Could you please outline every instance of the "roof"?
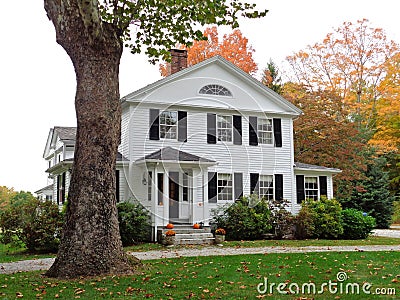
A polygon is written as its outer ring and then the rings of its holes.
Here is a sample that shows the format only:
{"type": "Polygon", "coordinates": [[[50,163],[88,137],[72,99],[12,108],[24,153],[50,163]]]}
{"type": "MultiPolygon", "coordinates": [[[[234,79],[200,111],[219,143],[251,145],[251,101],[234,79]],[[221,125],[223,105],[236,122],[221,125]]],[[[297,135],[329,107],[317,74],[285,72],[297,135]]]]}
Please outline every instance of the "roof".
{"type": "Polygon", "coordinates": [[[120,99],[122,103],[129,101],[140,101],[139,97],[143,94],[146,94],[155,89],[163,85],[179,79],[185,75],[210,64],[214,63],[233,73],[238,77],[244,80],[254,88],[261,92],[271,100],[282,105],[288,109],[290,113],[297,116],[303,114],[302,110],[260,82],[249,74],[245,72],[234,64],[220,56],[216,55],[208,59],[184,69],[152,83],[125,96],[120,99]]]}
{"type": "Polygon", "coordinates": [[[195,155],[170,147],[166,147],[147,155],[135,161],[138,163],[144,161],[166,161],[183,162],[210,163],[215,164],[216,162],[212,160],[195,155]]]}
{"type": "Polygon", "coordinates": [[[317,171],[335,173],[339,173],[343,172],[339,169],[335,168],[330,168],[322,166],[315,165],[302,163],[300,162],[295,162],[294,166],[295,170],[302,170],[317,171]]]}
{"type": "Polygon", "coordinates": [[[51,184],[38,190],[33,193],[38,194],[44,192],[46,190],[53,190],[53,184],[51,184]]]}
{"type": "Polygon", "coordinates": [[[71,140],[75,141],[76,137],[76,127],[65,127],[55,126],[54,129],[55,133],[57,133],[60,140],[71,140]]]}

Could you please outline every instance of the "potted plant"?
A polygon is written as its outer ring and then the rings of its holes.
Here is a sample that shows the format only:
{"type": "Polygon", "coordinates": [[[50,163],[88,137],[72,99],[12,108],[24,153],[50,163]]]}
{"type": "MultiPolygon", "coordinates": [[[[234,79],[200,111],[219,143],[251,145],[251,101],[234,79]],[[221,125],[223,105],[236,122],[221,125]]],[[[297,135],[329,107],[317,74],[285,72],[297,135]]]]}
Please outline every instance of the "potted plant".
{"type": "Polygon", "coordinates": [[[226,233],[225,229],[221,228],[219,228],[215,230],[215,243],[217,244],[221,244],[225,241],[225,237],[226,233]]]}
{"type": "Polygon", "coordinates": [[[174,245],[175,243],[175,238],[176,232],[173,230],[169,230],[165,232],[165,238],[164,240],[166,245],[174,245]]]}

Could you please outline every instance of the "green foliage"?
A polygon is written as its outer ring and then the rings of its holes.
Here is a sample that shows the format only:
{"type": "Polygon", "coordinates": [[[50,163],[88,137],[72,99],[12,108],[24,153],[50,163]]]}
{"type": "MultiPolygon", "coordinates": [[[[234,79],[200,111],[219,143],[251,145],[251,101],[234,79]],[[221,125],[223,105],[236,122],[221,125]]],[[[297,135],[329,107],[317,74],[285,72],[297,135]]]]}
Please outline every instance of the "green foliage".
{"type": "Polygon", "coordinates": [[[282,93],[283,86],[281,77],[279,73],[279,69],[277,65],[270,59],[269,63],[268,63],[266,68],[263,71],[263,75],[261,81],[266,86],[274,91],[279,94],[283,94],[282,93]]]}
{"type": "Polygon", "coordinates": [[[260,200],[257,195],[251,195],[238,200],[232,204],[228,204],[221,207],[220,209],[213,211],[213,221],[217,226],[219,228],[224,228],[226,231],[226,240],[253,240],[262,238],[262,235],[270,231],[272,227],[270,224],[271,222],[271,213],[267,201],[260,200]]]}
{"type": "Polygon", "coordinates": [[[368,213],[368,214],[376,219],[376,224],[377,228],[389,228],[391,223],[393,208],[393,202],[395,198],[391,193],[389,187],[389,180],[388,173],[383,170],[386,165],[386,159],[383,157],[377,157],[368,166],[365,179],[357,183],[357,188],[353,190],[351,197],[347,199],[341,200],[341,202],[344,208],[354,208],[368,213]]]}
{"type": "Polygon", "coordinates": [[[393,204],[394,210],[392,218],[393,223],[398,224],[400,224],[400,201],[395,201],[393,204]]]}
{"type": "Polygon", "coordinates": [[[239,27],[238,17],[257,18],[264,17],[268,11],[256,11],[256,4],[251,4],[237,0],[227,1],[212,1],[208,0],[200,1],[187,0],[143,1],[123,1],[105,0],[103,5],[100,6],[100,11],[103,21],[114,24],[119,29],[119,33],[126,47],[130,48],[132,53],[140,53],[143,49],[154,63],[161,55],[165,61],[169,56],[169,49],[176,47],[177,43],[190,46],[193,40],[203,40],[204,36],[200,28],[208,24],[223,25],[228,25],[234,28],[239,27]]]}
{"type": "Polygon", "coordinates": [[[130,203],[126,202],[122,202],[117,204],[118,214],[119,228],[122,242],[123,246],[129,246],[135,244],[139,242],[148,241],[150,237],[151,232],[151,228],[150,217],[147,210],[143,206],[139,204],[130,203]]]}
{"type": "Polygon", "coordinates": [[[341,215],[343,227],[343,233],[340,238],[347,239],[366,239],[371,232],[375,225],[375,219],[370,216],[364,216],[362,211],[359,211],[355,209],[346,209],[341,211],[341,215]]]}
{"type": "Polygon", "coordinates": [[[30,252],[49,252],[56,251],[59,243],[59,239],[63,222],[62,214],[60,213],[57,205],[50,201],[43,202],[36,199],[30,193],[20,192],[13,199],[10,204],[0,213],[0,226],[2,233],[1,242],[6,244],[11,243],[22,243],[30,252]]]}
{"type": "Polygon", "coordinates": [[[315,226],[314,223],[315,215],[314,211],[312,211],[311,207],[307,205],[302,205],[302,207],[295,219],[296,229],[295,235],[297,239],[308,239],[313,237],[314,235],[315,226]]]}
{"type": "Polygon", "coordinates": [[[312,231],[312,237],[326,239],[336,239],[343,233],[343,229],[341,217],[341,213],[342,209],[340,203],[335,199],[328,199],[322,196],[320,200],[316,200],[308,199],[303,201],[301,210],[297,219],[299,221],[298,225],[299,231],[306,237],[308,237],[312,231]],[[300,219],[303,217],[308,219],[306,220],[300,219]]]}

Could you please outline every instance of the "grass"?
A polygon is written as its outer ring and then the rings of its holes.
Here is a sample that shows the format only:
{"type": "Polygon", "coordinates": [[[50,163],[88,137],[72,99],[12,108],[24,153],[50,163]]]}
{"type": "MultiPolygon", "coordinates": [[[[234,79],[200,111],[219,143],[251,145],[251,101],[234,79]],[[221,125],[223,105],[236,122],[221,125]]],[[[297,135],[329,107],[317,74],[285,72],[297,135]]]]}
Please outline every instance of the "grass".
{"type": "MultiPolygon", "coordinates": [[[[393,238],[377,237],[372,236],[364,240],[269,240],[247,241],[229,241],[224,243],[224,247],[244,247],[294,247],[317,246],[355,246],[378,245],[400,245],[400,239],[393,238]]],[[[25,250],[27,249],[0,244],[0,263],[11,262],[21,260],[44,258],[56,256],[53,254],[30,254],[25,250]]],[[[135,252],[142,252],[154,250],[165,250],[165,247],[157,243],[146,243],[138,245],[125,248],[126,251],[135,252]]],[[[173,249],[184,248],[200,248],[204,246],[180,246],[173,249]]]]}
{"type": "Polygon", "coordinates": [[[16,246],[8,245],[10,244],[6,245],[0,243],[0,263],[12,262],[22,260],[26,260],[42,258],[55,257],[55,254],[46,253],[40,254],[33,254],[28,252],[26,248],[16,246]]]}
{"type": "Polygon", "coordinates": [[[294,289],[296,284],[301,287],[303,283],[313,282],[319,291],[322,284],[332,282],[337,282],[337,272],[345,272],[348,277],[343,283],[355,283],[361,286],[367,282],[371,284],[370,293],[375,292],[377,288],[393,288],[400,294],[400,252],[330,252],[328,253],[311,253],[250,255],[180,258],[168,259],[145,262],[146,270],[135,276],[112,276],[66,281],[44,278],[38,272],[20,273],[9,275],[0,275],[0,297],[4,299],[12,299],[20,297],[27,299],[72,299],[76,298],[85,299],[247,299],[393,299],[397,296],[389,296],[367,295],[363,293],[359,295],[341,293],[331,294],[326,286],[323,294],[317,295],[310,293],[290,295],[281,295],[275,287],[279,284],[292,284],[294,289]],[[271,293],[260,294],[257,290],[258,284],[263,290],[265,278],[268,278],[268,290],[272,287],[271,293]],[[275,282],[275,286],[270,285],[275,282]]]}

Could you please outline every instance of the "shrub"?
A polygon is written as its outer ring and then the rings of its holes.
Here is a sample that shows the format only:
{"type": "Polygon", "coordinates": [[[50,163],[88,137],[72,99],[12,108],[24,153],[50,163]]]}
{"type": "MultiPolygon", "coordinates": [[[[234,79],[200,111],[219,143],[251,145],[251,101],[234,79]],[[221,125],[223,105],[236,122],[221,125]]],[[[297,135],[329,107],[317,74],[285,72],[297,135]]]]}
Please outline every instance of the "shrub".
{"type": "Polygon", "coordinates": [[[289,205],[289,202],[286,200],[271,200],[268,202],[271,213],[270,223],[272,227],[272,233],[274,233],[277,239],[285,238],[289,237],[293,237],[294,232],[294,228],[295,219],[293,215],[286,209],[289,205]]]}
{"type": "Polygon", "coordinates": [[[220,209],[213,211],[213,220],[216,224],[218,228],[224,228],[226,231],[226,240],[253,240],[262,238],[262,235],[268,232],[272,228],[270,224],[270,212],[267,201],[259,200],[256,195],[251,195],[238,200],[232,204],[223,205],[220,209]],[[258,204],[249,206],[249,204],[256,203],[258,204]]]}
{"type": "Polygon", "coordinates": [[[315,214],[308,205],[303,205],[301,209],[296,217],[294,223],[295,221],[296,226],[295,237],[298,239],[305,239],[312,238],[314,235],[315,228],[314,224],[315,214]]]}
{"type": "Polygon", "coordinates": [[[312,237],[326,239],[338,238],[343,232],[343,227],[341,217],[341,213],[342,209],[340,203],[334,199],[328,199],[322,196],[320,200],[316,200],[308,199],[303,202],[299,215],[308,218],[311,224],[307,225],[299,217],[296,219],[302,223],[298,224],[299,230],[303,232],[303,235],[308,236],[311,230],[313,231],[312,237]]]}
{"type": "Polygon", "coordinates": [[[122,242],[123,246],[127,246],[135,244],[146,241],[150,239],[151,232],[151,228],[150,217],[148,212],[142,205],[138,204],[131,203],[125,202],[117,204],[118,214],[119,228],[122,242]]]}
{"type": "Polygon", "coordinates": [[[59,210],[58,206],[51,201],[40,201],[32,196],[31,198],[11,202],[0,215],[0,227],[3,234],[1,239],[2,243],[18,243],[24,245],[30,252],[53,252],[57,250],[63,222],[63,217],[59,210]]]}
{"type": "Polygon", "coordinates": [[[343,225],[343,233],[340,238],[347,239],[366,239],[376,224],[374,218],[370,216],[364,216],[362,212],[358,210],[354,209],[346,209],[342,210],[341,214],[343,225]]]}

